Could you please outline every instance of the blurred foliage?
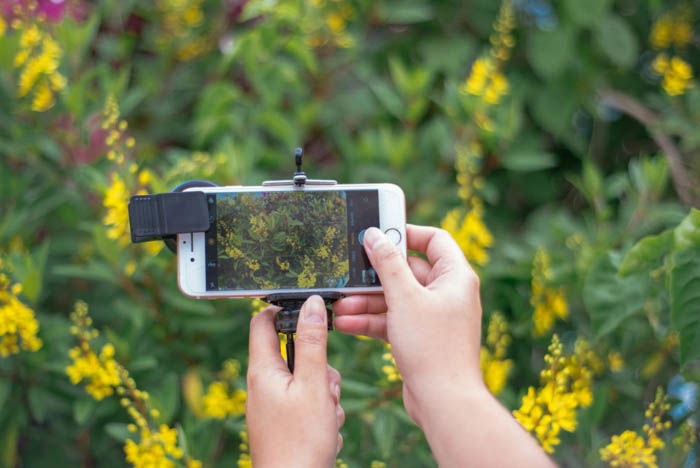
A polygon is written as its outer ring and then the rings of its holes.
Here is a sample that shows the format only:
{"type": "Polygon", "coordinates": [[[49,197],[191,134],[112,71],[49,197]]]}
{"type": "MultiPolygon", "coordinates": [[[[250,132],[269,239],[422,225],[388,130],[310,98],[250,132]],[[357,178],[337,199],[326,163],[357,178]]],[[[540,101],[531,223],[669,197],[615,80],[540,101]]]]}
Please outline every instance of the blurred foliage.
{"type": "MultiPolygon", "coordinates": [[[[260,306],[244,301],[198,301],[185,298],[177,290],[175,259],[157,243],[129,245],[126,204],[131,193],[166,191],[186,179],[210,179],[220,184],[254,184],[291,173],[291,148],[305,146],[307,173],[348,182],[394,182],[406,191],[409,221],[443,226],[452,232],[481,275],[485,336],[482,364],[490,387],[562,465],[594,466],[609,462],[691,467],[697,457],[698,382],[700,373],[700,212],[691,208],[700,206],[700,93],[693,72],[698,69],[698,6],[691,1],[629,0],[469,0],[159,0],[155,1],[5,0],[0,3],[0,310],[0,466],[121,466],[165,459],[190,466],[250,466],[241,410],[245,380],[225,362],[245,362],[249,314],[260,306]],[[646,425],[644,408],[651,402],[664,418],[646,425]],[[669,394],[655,399],[659,386],[669,394]]],[[[344,375],[342,404],[347,412],[341,467],[434,466],[427,443],[402,408],[399,376],[383,343],[333,334],[329,344],[330,362],[344,375]]]]}

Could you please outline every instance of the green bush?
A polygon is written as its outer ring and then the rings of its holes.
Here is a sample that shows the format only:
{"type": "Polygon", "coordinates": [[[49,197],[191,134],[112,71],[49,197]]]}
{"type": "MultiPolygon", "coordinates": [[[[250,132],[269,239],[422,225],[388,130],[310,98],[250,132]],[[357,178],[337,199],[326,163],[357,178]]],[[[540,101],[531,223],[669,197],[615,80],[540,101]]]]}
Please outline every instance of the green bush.
{"type": "MultiPolygon", "coordinates": [[[[17,0],[0,5],[0,376],[0,466],[139,466],[149,450],[187,466],[249,466],[243,414],[248,320],[261,305],[240,300],[197,301],[183,297],[177,289],[175,257],[157,243],[130,245],[126,204],[131,194],[166,191],[189,178],[250,185],[291,173],[293,147],[304,145],[309,174],[347,182],[393,182],[404,188],[410,222],[444,226],[453,234],[481,276],[484,325],[482,364],[488,386],[560,463],[569,466],[623,465],[644,450],[646,465],[677,466],[697,460],[697,396],[688,398],[700,379],[700,216],[700,138],[700,92],[693,74],[698,65],[693,2],[578,0],[459,1],[397,0],[158,0],[154,2],[17,0]]],[[[402,408],[400,377],[383,343],[332,334],[329,345],[330,362],[343,374],[344,446],[339,466],[434,466],[426,441],[402,408]]]]}

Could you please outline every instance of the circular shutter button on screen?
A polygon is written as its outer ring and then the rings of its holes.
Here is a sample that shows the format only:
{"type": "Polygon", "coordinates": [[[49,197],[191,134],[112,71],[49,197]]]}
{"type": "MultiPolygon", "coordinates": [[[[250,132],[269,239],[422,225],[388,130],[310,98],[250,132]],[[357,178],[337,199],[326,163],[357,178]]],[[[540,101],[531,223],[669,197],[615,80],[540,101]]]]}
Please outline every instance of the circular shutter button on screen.
{"type": "Polygon", "coordinates": [[[394,228],[390,228],[385,231],[385,233],[389,239],[397,245],[400,243],[402,237],[400,231],[394,228]]]}

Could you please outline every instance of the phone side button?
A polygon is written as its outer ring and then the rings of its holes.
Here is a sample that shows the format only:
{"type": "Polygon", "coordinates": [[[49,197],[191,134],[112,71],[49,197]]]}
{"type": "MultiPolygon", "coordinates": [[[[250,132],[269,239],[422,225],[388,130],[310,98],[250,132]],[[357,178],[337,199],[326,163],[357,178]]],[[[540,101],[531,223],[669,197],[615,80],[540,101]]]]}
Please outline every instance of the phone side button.
{"type": "Polygon", "coordinates": [[[401,234],[399,230],[395,228],[390,228],[385,231],[385,233],[389,239],[397,245],[399,244],[402,238],[401,234]]]}

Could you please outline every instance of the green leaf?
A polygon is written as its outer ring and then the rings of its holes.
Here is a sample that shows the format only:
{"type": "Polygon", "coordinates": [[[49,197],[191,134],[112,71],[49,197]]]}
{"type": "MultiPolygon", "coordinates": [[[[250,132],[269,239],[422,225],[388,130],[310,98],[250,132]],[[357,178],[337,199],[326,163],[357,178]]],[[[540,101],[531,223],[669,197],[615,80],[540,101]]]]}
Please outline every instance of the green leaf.
{"type": "Polygon", "coordinates": [[[648,294],[649,277],[645,274],[640,274],[621,277],[617,275],[621,261],[619,254],[611,252],[598,258],[593,264],[585,278],[583,292],[583,301],[591,320],[596,340],[616,330],[625,319],[637,313],[641,313],[648,294]]]}
{"type": "Polygon", "coordinates": [[[621,276],[628,276],[635,273],[646,272],[652,269],[662,256],[670,252],[673,245],[674,231],[668,230],[660,234],[646,237],[642,239],[633,246],[625,256],[617,273],[621,276]]]}
{"type": "Polygon", "coordinates": [[[11,380],[8,378],[2,378],[0,381],[0,408],[4,408],[5,403],[10,395],[12,387],[11,380]]]}
{"type": "Polygon", "coordinates": [[[169,424],[174,416],[178,408],[179,398],[179,391],[180,387],[177,375],[174,373],[168,373],[165,377],[161,379],[161,386],[150,392],[151,396],[151,402],[154,408],[160,412],[159,422],[169,424]]]}
{"type": "Polygon", "coordinates": [[[430,20],[433,16],[433,10],[429,2],[407,1],[401,0],[392,2],[383,2],[379,4],[378,15],[382,21],[397,24],[404,24],[421,22],[430,20]]]}
{"type": "Polygon", "coordinates": [[[635,35],[625,20],[615,14],[610,14],[601,19],[596,25],[595,38],[598,45],[611,61],[623,68],[628,68],[634,65],[637,60],[639,47],[635,35]]]}
{"type": "Polygon", "coordinates": [[[676,251],[695,246],[700,246],[700,210],[693,208],[691,208],[690,212],[678,226],[674,229],[674,247],[676,251]]]}
{"type": "Polygon", "coordinates": [[[397,427],[397,420],[395,415],[393,415],[389,408],[382,408],[377,410],[373,423],[371,427],[373,435],[383,459],[389,459],[391,455],[392,449],[395,443],[395,439],[397,427]]]}
{"type": "Polygon", "coordinates": [[[91,398],[81,398],[74,401],[73,408],[73,413],[75,421],[80,425],[83,425],[95,411],[97,404],[95,400],[91,398]]]}
{"type": "Polygon", "coordinates": [[[124,442],[130,438],[131,434],[127,428],[127,424],[123,423],[117,423],[113,422],[105,425],[104,429],[106,433],[116,440],[120,442],[124,442]]]}
{"type": "Polygon", "coordinates": [[[528,41],[528,55],[530,63],[536,72],[542,77],[546,79],[551,79],[560,76],[571,62],[571,58],[574,52],[574,47],[575,31],[571,28],[562,25],[558,28],[550,31],[539,30],[535,30],[528,41]]]}
{"type": "Polygon", "coordinates": [[[576,23],[582,26],[590,26],[597,22],[608,9],[609,4],[609,0],[564,0],[564,8],[568,17],[576,23]]]}
{"type": "Polygon", "coordinates": [[[523,148],[516,145],[512,145],[512,149],[503,155],[501,161],[502,165],[507,169],[514,171],[520,171],[524,172],[542,170],[556,166],[556,160],[554,154],[546,151],[534,149],[523,148]]]}
{"type": "Polygon", "coordinates": [[[672,267],[670,275],[670,294],[672,326],[680,334],[680,352],[681,366],[684,366],[691,361],[700,359],[700,247],[694,247],[676,252],[672,258],[672,267]]]}
{"type": "Polygon", "coordinates": [[[44,422],[48,406],[52,397],[49,391],[40,387],[34,386],[28,390],[28,401],[33,417],[39,422],[44,422]]]}

